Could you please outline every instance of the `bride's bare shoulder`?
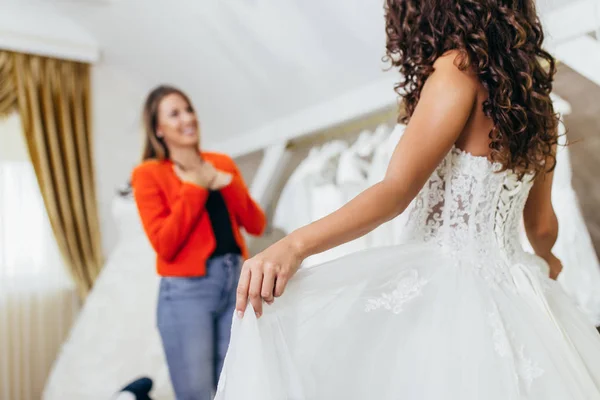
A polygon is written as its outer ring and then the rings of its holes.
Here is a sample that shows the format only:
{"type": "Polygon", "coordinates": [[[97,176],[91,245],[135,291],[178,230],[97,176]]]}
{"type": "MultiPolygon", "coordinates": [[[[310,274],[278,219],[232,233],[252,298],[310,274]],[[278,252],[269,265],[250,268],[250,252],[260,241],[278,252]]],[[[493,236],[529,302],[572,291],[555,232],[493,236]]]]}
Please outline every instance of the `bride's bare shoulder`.
{"type": "Polygon", "coordinates": [[[453,80],[455,84],[466,86],[470,88],[477,89],[480,85],[480,81],[476,73],[469,67],[468,60],[463,53],[457,50],[451,50],[438,58],[434,63],[434,71],[433,75],[453,80]]]}

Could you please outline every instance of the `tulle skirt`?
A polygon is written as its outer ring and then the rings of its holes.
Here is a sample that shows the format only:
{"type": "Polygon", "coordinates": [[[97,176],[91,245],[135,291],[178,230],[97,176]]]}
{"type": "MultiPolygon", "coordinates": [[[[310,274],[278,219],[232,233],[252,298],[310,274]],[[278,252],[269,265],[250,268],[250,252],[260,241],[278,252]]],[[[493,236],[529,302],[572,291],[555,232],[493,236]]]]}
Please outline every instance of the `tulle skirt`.
{"type": "Polygon", "coordinates": [[[500,281],[486,272],[491,267],[482,260],[457,259],[436,246],[423,244],[409,244],[366,250],[311,268],[300,270],[290,282],[284,295],[265,307],[263,316],[257,320],[250,306],[243,319],[234,317],[231,341],[215,400],[311,400],[315,399],[434,400],[510,400],[514,399],[559,400],[600,399],[600,335],[559,286],[541,273],[538,259],[532,255],[531,261],[506,265],[506,279],[500,281]]]}

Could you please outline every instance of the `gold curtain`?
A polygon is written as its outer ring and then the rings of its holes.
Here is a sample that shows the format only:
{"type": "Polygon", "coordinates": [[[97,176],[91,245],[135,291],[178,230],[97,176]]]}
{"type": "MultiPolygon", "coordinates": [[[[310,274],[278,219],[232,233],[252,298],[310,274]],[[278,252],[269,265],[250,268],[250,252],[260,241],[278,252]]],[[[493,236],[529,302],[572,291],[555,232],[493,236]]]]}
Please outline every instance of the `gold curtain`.
{"type": "Polygon", "coordinates": [[[103,264],[92,158],[92,140],[90,132],[90,66],[86,64],[18,53],[10,53],[12,57],[18,106],[28,149],[54,233],[64,259],[77,285],[81,297],[86,297],[103,264]]]}
{"type": "Polygon", "coordinates": [[[17,102],[17,96],[14,77],[14,66],[12,53],[0,51],[0,117],[6,116],[16,109],[17,102]]]}

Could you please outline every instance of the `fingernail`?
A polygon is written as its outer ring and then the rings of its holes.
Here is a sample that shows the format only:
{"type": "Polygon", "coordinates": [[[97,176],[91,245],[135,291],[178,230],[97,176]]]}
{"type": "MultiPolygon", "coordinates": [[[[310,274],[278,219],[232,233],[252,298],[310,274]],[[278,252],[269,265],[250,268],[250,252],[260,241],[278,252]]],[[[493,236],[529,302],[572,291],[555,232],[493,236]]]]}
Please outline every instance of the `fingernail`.
{"type": "Polygon", "coordinates": [[[237,311],[237,314],[238,318],[242,319],[244,314],[242,311],[237,311]]]}
{"type": "Polygon", "coordinates": [[[262,314],[259,312],[257,312],[256,315],[257,318],[260,318],[262,314]]]}

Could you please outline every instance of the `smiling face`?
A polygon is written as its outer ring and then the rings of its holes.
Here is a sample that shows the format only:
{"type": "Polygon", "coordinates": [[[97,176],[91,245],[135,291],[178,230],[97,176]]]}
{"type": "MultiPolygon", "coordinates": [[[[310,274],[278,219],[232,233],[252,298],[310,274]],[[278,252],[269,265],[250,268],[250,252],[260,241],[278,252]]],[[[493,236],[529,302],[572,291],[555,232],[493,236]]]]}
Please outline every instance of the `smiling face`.
{"type": "Polygon", "coordinates": [[[161,138],[169,148],[176,147],[198,147],[200,142],[199,124],[194,109],[187,99],[178,93],[172,93],[165,96],[160,102],[158,107],[156,133],[157,137],[161,138]]]}

